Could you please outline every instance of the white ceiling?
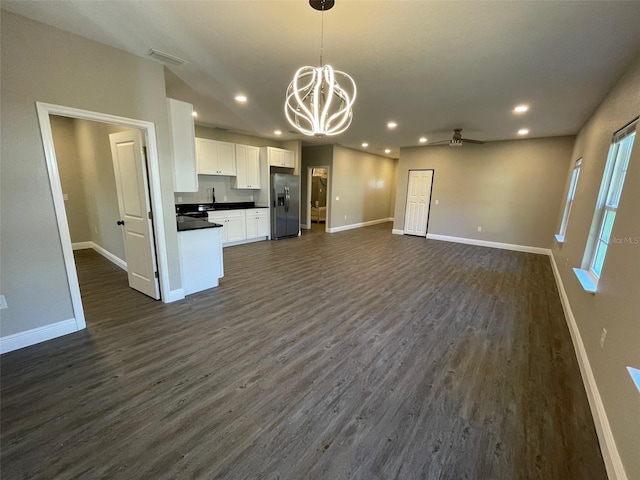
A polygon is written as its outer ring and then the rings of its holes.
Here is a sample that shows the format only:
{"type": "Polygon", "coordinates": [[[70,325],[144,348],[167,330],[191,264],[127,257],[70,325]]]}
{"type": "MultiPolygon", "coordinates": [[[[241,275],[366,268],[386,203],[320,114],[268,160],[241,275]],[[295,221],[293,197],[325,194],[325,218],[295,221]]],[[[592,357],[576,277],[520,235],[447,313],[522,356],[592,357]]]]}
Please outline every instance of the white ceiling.
{"type": "Polygon", "coordinates": [[[379,154],[388,146],[397,157],[399,147],[419,145],[418,138],[424,134],[431,142],[450,138],[453,128],[463,128],[463,136],[487,141],[517,138],[516,130],[527,127],[532,138],[575,134],[640,50],[640,2],[544,1],[474,2],[337,0],[334,8],[324,14],[324,62],[350,74],[359,86],[352,125],[344,134],[320,140],[291,133],[283,112],[284,93],[297,67],[319,64],[321,13],[312,9],[306,0],[200,1],[2,1],[2,8],[144,57],[152,47],[185,59],[188,63],[166,75],[168,94],[194,103],[200,123],[269,138],[277,128],[284,131],[283,140],[299,139],[315,144],[338,143],[358,149],[364,140],[370,144],[369,150],[379,154]],[[514,115],[512,108],[521,102],[532,105],[528,114],[514,115]],[[242,91],[250,98],[246,106],[237,105],[233,97],[242,91]],[[393,132],[385,127],[390,119],[400,126],[393,132]]]}

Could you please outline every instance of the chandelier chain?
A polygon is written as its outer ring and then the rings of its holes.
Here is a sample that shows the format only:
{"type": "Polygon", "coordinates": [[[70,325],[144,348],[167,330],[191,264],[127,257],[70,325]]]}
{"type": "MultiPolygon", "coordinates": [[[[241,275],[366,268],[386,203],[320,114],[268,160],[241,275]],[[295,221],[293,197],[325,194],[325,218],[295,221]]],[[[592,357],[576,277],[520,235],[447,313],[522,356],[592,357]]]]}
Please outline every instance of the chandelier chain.
{"type": "Polygon", "coordinates": [[[324,38],[324,4],[323,7],[321,11],[321,39],[320,60],[320,66],[322,67],[324,66],[323,62],[323,58],[324,38]]]}

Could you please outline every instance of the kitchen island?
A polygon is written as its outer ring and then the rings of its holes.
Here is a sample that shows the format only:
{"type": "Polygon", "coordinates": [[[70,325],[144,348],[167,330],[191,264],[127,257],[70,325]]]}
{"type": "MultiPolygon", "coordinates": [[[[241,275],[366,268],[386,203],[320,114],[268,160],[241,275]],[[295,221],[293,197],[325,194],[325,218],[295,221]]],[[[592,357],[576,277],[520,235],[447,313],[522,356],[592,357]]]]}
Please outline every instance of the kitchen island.
{"type": "Polygon", "coordinates": [[[222,225],[209,222],[205,219],[180,215],[176,216],[178,235],[178,240],[182,280],[182,287],[185,295],[187,295],[218,286],[220,278],[224,277],[222,244],[221,233],[222,225]]]}

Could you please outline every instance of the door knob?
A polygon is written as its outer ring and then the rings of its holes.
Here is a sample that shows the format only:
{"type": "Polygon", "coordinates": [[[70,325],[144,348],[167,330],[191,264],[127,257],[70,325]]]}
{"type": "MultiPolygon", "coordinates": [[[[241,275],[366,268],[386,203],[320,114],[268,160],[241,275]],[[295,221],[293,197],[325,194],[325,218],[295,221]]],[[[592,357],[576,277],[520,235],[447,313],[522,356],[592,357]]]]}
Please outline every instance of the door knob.
{"type": "Polygon", "coordinates": [[[122,220],[118,220],[120,221],[117,221],[117,225],[123,225],[126,223],[122,220]]]}

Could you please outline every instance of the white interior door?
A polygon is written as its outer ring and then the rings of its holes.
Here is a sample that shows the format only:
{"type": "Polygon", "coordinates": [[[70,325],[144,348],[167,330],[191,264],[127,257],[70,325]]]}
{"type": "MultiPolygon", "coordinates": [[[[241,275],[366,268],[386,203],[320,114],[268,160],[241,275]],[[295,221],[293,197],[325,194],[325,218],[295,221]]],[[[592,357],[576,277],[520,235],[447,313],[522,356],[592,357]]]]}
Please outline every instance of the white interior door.
{"type": "Polygon", "coordinates": [[[404,234],[422,236],[426,236],[428,216],[430,203],[431,189],[433,177],[433,170],[411,170],[409,176],[404,227],[404,234]]]}
{"type": "Polygon", "coordinates": [[[146,162],[143,152],[141,133],[137,130],[131,130],[110,135],[111,148],[114,167],[119,207],[123,231],[129,286],[155,299],[159,299],[159,282],[157,276],[156,261],[149,195],[146,162]]]}

